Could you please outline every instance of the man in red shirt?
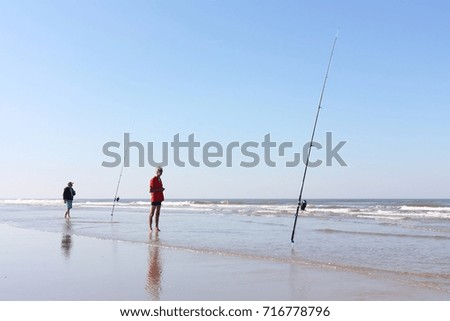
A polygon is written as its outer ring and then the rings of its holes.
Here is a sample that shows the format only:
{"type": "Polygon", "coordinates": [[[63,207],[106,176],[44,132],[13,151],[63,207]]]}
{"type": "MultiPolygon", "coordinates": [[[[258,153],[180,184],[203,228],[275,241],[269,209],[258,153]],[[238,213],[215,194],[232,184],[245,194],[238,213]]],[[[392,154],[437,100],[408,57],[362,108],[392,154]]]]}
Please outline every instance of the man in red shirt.
{"type": "Polygon", "coordinates": [[[149,227],[152,232],[152,224],[153,216],[156,215],[155,222],[156,230],[160,232],[159,225],[159,220],[161,204],[164,200],[164,196],[163,192],[165,189],[163,186],[162,181],[160,177],[163,173],[163,169],[159,166],[156,170],[156,175],[150,180],[150,184],[151,204],[151,210],[149,218],[149,227]]]}

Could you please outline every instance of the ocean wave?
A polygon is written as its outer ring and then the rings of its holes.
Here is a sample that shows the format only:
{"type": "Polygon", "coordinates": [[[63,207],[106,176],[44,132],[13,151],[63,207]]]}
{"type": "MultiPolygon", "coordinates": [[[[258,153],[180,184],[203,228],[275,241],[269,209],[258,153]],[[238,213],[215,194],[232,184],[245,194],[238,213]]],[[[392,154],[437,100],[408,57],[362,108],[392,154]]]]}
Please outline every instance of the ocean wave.
{"type": "MultiPolygon", "coordinates": [[[[391,200],[354,201],[350,200],[317,200],[310,203],[305,211],[300,212],[300,215],[308,217],[331,217],[336,216],[362,219],[385,220],[437,219],[450,220],[450,201],[445,201],[428,203],[421,201],[414,203],[399,200],[395,202],[391,200]]],[[[254,216],[293,216],[296,212],[297,202],[288,200],[230,200],[219,199],[215,200],[166,200],[163,205],[165,211],[174,212],[204,213],[221,215],[228,214],[254,216]]],[[[64,206],[63,200],[53,199],[4,199],[0,201],[0,206],[25,206],[60,207],[64,206]]],[[[113,206],[113,200],[97,199],[77,199],[74,203],[75,208],[90,209],[109,208],[113,206]]],[[[139,199],[124,199],[114,204],[117,209],[126,209],[139,211],[148,210],[151,205],[150,201],[139,199]]]]}
{"type": "Polygon", "coordinates": [[[450,212],[450,207],[434,206],[415,206],[405,205],[400,207],[400,210],[405,211],[417,212],[415,211],[423,212],[425,211],[430,212],[436,212],[434,211],[441,212],[450,212]]]}
{"type": "Polygon", "coordinates": [[[326,228],[324,229],[316,229],[317,231],[331,234],[336,233],[343,234],[360,235],[364,235],[384,237],[388,237],[409,238],[421,238],[441,240],[450,240],[450,236],[440,235],[434,235],[414,234],[394,233],[376,232],[360,231],[342,230],[326,228]]]}
{"type": "Polygon", "coordinates": [[[63,200],[48,199],[3,199],[5,200],[0,200],[0,205],[20,205],[39,206],[57,206],[63,204],[64,204],[63,200]]]}

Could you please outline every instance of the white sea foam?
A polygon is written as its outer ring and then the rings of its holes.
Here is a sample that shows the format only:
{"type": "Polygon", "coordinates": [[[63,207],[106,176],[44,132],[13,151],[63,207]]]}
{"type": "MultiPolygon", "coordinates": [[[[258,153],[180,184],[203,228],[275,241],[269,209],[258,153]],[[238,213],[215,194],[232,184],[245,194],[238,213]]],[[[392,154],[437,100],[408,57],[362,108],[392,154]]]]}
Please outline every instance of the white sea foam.
{"type": "Polygon", "coordinates": [[[57,206],[63,204],[63,200],[47,199],[6,199],[4,200],[0,200],[0,205],[21,205],[40,206],[57,206]]]}
{"type": "Polygon", "coordinates": [[[423,211],[432,212],[436,211],[437,212],[449,212],[450,210],[450,208],[448,207],[443,207],[435,206],[437,207],[431,206],[413,206],[405,205],[400,207],[400,210],[405,211],[418,211],[422,212],[423,211]]]}
{"type": "MultiPolygon", "coordinates": [[[[444,201],[440,204],[432,203],[424,205],[422,200],[419,205],[409,204],[401,200],[385,202],[381,200],[376,200],[360,202],[356,201],[322,201],[311,201],[306,210],[301,212],[301,216],[335,216],[380,219],[450,219],[450,202],[444,201]]],[[[284,200],[168,200],[164,202],[164,210],[170,212],[185,212],[244,215],[271,216],[293,216],[296,212],[296,202],[284,200]]],[[[27,206],[60,207],[64,206],[63,201],[58,199],[2,199],[0,205],[8,206],[27,206]]],[[[79,199],[74,201],[74,208],[93,209],[109,208],[113,206],[113,200],[98,199],[86,200],[79,199]]],[[[142,211],[147,211],[152,204],[147,200],[121,200],[114,205],[118,209],[122,209],[142,211]]]]}

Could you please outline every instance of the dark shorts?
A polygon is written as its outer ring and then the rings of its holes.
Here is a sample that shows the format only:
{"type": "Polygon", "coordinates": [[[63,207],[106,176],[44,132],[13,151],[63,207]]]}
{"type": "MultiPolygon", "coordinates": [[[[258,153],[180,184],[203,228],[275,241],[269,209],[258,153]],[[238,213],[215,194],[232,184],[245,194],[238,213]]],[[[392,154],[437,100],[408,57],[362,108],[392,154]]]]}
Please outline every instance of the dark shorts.
{"type": "Polygon", "coordinates": [[[154,206],[161,206],[162,201],[161,203],[161,201],[157,202],[151,202],[151,205],[154,206]]]}

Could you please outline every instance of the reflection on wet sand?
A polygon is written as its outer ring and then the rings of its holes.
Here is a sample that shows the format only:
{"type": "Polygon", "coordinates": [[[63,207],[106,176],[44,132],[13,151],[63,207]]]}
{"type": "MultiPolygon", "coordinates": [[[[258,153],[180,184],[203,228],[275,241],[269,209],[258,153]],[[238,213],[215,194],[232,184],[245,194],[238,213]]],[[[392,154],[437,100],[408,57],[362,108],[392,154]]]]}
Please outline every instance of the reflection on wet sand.
{"type": "Polygon", "coordinates": [[[61,243],[61,247],[63,255],[67,258],[71,257],[70,256],[70,252],[72,247],[71,228],[71,222],[70,220],[66,220],[66,223],[62,237],[61,243]]]}
{"type": "Polygon", "coordinates": [[[149,260],[147,280],[146,290],[148,291],[151,296],[151,300],[160,300],[160,296],[162,291],[161,284],[162,275],[163,271],[162,268],[162,264],[160,256],[160,246],[158,232],[154,233],[151,233],[149,239],[150,243],[149,252],[149,260]]]}

